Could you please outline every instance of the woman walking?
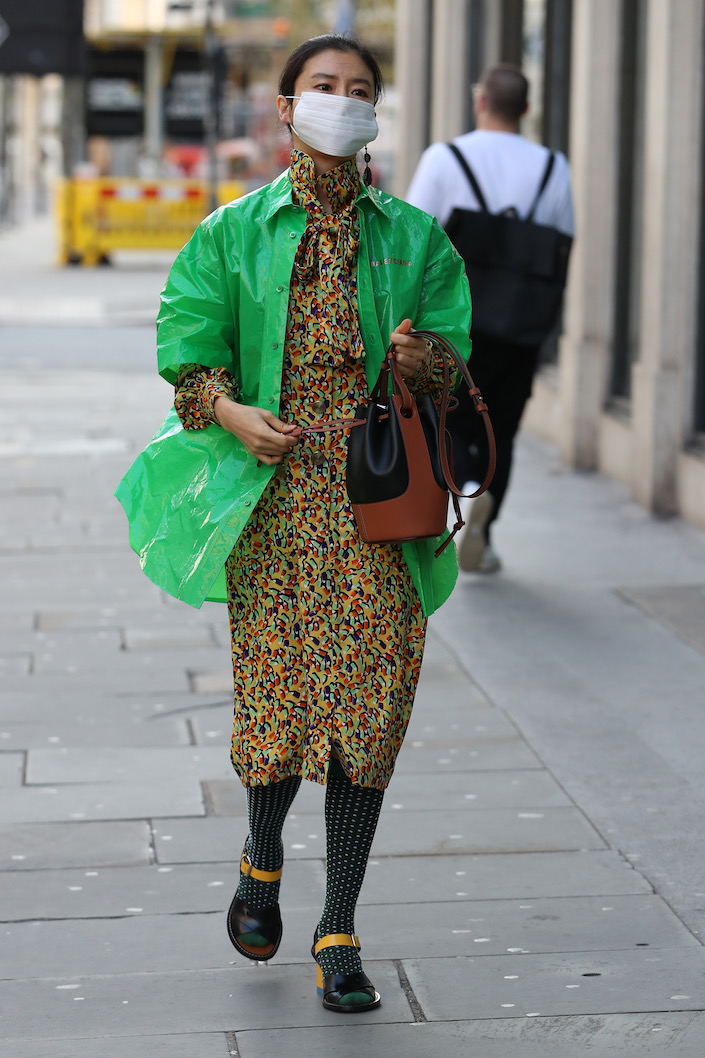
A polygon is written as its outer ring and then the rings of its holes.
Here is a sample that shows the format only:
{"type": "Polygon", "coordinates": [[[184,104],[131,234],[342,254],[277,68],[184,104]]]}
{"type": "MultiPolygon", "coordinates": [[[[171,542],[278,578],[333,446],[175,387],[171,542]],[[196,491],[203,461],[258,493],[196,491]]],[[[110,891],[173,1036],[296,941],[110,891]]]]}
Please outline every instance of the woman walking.
{"type": "Polygon", "coordinates": [[[278,892],[283,865],[282,826],[303,778],[326,784],[327,876],[325,902],[315,931],[313,951],[324,1008],[340,1012],[371,1010],[381,1002],[362,968],[353,919],[383,798],[409,721],[422,658],[427,615],[448,596],[458,571],[453,547],[434,558],[435,541],[369,545],[359,538],[345,489],[346,432],[301,432],[326,418],[351,418],[367,397],[390,341],[401,373],[416,394],[440,390],[440,366],[412,328],[438,330],[469,354],[470,305],[463,265],[433,218],[361,182],[355,155],[377,135],[374,107],[383,85],[379,68],[368,47],[351,38],[330,35],[307,40],[292,53],[281,76],[277,105],[280,120],[292,130],[291,167],[273,183],[218,210],[205,220],[176,260],[163,293],[158,323],[159,370],[175,387],[175,409],[118,489],[145,572],[166,590],[194,605],[218,596],[218,577],[224,566],[236,696],[231,761],[247,792],[249,831],[241,859],[239,884],[228,913],[229,938],[241,955],[260,962],[274,957],[282,937],[278,892]]]}

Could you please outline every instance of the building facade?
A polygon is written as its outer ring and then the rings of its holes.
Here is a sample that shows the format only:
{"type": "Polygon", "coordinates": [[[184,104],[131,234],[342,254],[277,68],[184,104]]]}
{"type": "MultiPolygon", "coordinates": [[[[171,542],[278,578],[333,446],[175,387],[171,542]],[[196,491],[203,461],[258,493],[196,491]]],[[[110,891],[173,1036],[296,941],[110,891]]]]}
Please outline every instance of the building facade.
{"type": "Polygon", "coordinates": [[[433,140],[446,140],[472,127],[470,85],[484,68],[500,60],[521,63],[531,82],[532,114],[523,131],[531,137],[566,152],[571,162],[577,228],[560,340],[547,353],[523,425],[556,445],[568,466],[601,471],[626,483],[636,501],[657,514],[678,514],[705,527],[705,77],[705,0],[398,0],[397,86],[401,100],[395,191],[403,196],[421,151],[433,140]]]}

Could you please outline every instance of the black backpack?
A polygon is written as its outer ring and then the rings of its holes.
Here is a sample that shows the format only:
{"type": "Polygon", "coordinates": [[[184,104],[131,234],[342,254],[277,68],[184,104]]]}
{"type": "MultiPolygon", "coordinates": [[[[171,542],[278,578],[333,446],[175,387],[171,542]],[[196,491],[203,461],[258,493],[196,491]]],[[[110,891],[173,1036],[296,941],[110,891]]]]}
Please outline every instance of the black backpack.
{"type": "Polygon", "coordinates": [[[450,147],[461,165],[480,205],[480,211],[455,208],[444,229],[464,260],[471,290],[473,310],[473,331],[513,344],[537,346],[550,334],[557,322],[566,281],[572,237],[548,226],[536,224],[533,219],[536,208],[550,177],[556,157],[551,153],[536,197],[526,219],[520,219],[513,208],[498,214],[490,213],[476,178],[459,149],[450,142],[450,147]]]}

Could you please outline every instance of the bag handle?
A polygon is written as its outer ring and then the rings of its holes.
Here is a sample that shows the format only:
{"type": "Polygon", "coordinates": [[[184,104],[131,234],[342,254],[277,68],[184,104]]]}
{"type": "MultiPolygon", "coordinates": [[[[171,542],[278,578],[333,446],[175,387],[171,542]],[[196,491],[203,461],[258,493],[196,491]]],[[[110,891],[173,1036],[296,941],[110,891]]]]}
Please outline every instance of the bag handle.
{"type": "Polygon", "coordinates": [[[453,496],[475,498],[487,490],[493,478],[496,466],[496,444],[487,406],[469,371],[464,359],[450,340],[434,331],[419,330],[412,333],[416,336],[424,338],[441,357],[443,369],[443,385],[439,411],[439,440],[442,442],[447,432],[447,414],[450,403],[450,372],[449,361],[458,369],[467,386],[476,412],[482,416],[488,442],[489,454],[488,468],[482,484],[472,494],[465,494],[456,486],[449,463],[446,444],[440,443],[439,448],[442,470],[447,487],[453,496]]]}

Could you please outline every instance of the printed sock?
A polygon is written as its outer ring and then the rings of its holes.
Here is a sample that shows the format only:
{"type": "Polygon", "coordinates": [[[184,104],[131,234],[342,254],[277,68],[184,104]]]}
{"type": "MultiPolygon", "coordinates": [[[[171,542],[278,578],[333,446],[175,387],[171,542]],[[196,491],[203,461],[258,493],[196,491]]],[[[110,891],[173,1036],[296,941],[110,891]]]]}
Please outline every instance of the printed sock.
{"type": "MultiPolygon", "coordinates": [[[[283,847],[281,836],[286,815],[300,787],[301,780],[300,776],[291,776],[278,782],[262,786],[252,786],[247,788],[248,817],[250,830],[246,844],[246,852],[253,866],[264,871],[277,871],[283,864],[283,847]]],[[[241,874],[237,894],[251,910],[263,910],[278,904],[280,881],[267,882],[241,874]]]]}
{"type": "MultiPolygon", "coordinates": [[[[326,792],[325,813],[327,835],[326,894],[323,911],[318,927],[318,937],[336,933],[354,934],[354,920],[355,910],[381,808],[384,791],[356,786],[351,783],[336,758],[332,758],[329,767],[326,792]]],[[[318,953],[318,961],[324,976],[333,973],[350,974],[361,971],[362,963],[355,947],[333,946],[318,953]]],[[[359,1003],[370,1002],[369,996],[359,993],[359,1003]]]]}

